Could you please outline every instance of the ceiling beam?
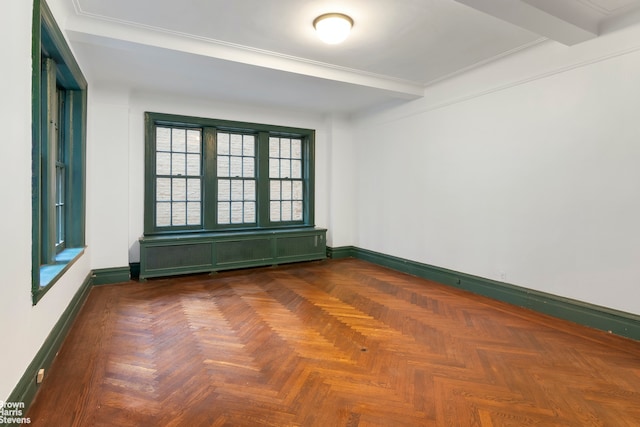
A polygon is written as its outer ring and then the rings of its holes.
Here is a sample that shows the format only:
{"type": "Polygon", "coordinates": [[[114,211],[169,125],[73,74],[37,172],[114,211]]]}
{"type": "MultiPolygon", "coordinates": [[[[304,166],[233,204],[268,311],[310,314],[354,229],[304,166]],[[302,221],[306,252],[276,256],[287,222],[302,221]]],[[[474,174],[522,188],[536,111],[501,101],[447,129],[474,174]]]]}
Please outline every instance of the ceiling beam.
{"type": "Polygon", "coordinates": [[[137,45],[156,47],[266,68],[339,82],[373,88],[393,93],[396,98],[411,100],[424,96],[424,84],[402,80],[319,62],[252,48],[160,29],[126,23],[76,16],[68,20],[65,31],[71,40],[88,43],[126,45],[130,49],[135,49],[137,45]]]}
{"type": "Polygon", "coordinates": [[[454,0],[460,3],[535,33],[569,46],[598,37],[598,23],[585,18],[578,9],[572,9],[566,3],[559,8],[557,0],[553,2],[541,0],[454,0]]]}

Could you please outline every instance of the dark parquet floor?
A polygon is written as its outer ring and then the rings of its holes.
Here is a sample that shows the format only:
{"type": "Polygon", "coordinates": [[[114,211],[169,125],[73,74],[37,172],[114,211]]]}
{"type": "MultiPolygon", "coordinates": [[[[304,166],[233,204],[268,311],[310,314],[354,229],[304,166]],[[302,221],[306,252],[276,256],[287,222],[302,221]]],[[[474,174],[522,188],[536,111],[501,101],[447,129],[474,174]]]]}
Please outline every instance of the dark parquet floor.
{"type": "Polygon", "coordinates": [[[33,426],[321,426],[485,426],[589,426],[640,427],[640,342],[618,337],[356,260],[347,259],[121,284],[93,288],[27,414],[33,426]]]}

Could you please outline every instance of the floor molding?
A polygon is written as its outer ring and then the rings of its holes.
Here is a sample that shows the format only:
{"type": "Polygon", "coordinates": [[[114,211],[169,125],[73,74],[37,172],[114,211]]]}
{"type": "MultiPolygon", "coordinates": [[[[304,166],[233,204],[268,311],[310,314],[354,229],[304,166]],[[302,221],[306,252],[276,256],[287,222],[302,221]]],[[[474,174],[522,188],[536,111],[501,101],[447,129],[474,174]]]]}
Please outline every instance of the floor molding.
{"type": "Polygon", "coordinates": [[[119,283],[129,281],[131,276],[130,275],[130,267],[129,266],[125,267],[118,267],[110,268],[94,269],[91,276],[93,285],[102,285],[119,283]]]}
{"type": "Polygon", "coordinates": [[[355,258],[356,252],[355,253],[356,248],[353,246],[344,246],[342,247],[327,247],[327,257],[333,259],[337,259],[353,257],[355,258]]]}
{"type": "Polygon", "coordinates": [[[327,248],[328,256],[335,259],[351,257],[367,261],[399,271],[465,290],[501,301],[530,309],[559,318],[636,340],[640,340],[640,316],[588,303],[514,285],[434,266],[351,246],[327,248]]]}
{"type": "Polygon", "coordinates": [[[26,413],[35,396],[39,386],[36,382],[37,374],[39,370],[44,368],[46,372],[50,367],[69,331],[82,306],[87,298],[92,285],[92,272],[85,279],[80,287],[38,351],[11,394],[7,399],[7,402],[22,402],[25,406],[23,413],[26,413]]]}

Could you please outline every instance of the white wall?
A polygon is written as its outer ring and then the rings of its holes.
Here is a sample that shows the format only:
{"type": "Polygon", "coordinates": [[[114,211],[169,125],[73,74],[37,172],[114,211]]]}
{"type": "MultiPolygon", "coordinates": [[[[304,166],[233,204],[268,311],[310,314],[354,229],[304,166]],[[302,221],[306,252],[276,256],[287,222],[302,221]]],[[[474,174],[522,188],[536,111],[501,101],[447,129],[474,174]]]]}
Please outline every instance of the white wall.
{"type": "Polygon", "coordinates": [[[329,161],[318,166],[326,168],[323,172],[327,178],[330,196],[328,200],[328,244],[333,247],[348,246],[353,245],[355,233],[356,191],[356,175],[358,160],[356,156],[355,143],[353,136],[353,124],[349,118],[341,115],[328,115],[325,119],[325,128],[327,132],[328,150],[329,161]]]}
{"type": "MultiPolygon", "coordinates": [[[[92,269],[128,266],[129,194],[129,92],[123,88],[96,84],[89,88],[89,101],[87,138],[90,142],[87,147],[87,238],[92,244],[92,269]]],[[[137,167],[143,170],[143,165],[137,167]]]]}
{"type": "Polygon", "coordinates": [[[0,158],[3,162],[0,172],[3,202],[0,212],[0,233],[4,242],[0,247],[0,257],[2,264],[0,271],[0,325],[3,345],[0,354],[0,400],[6,400],[17,384],[24,372],[75,293],[89,273],[90,248],[70,269],[41,300],[36,306],[32,306],[31,299],[31,144],[31,40],[32,2],[21,0],[4,0],[0,10],[0,47],[0,55],[3,59],[2,76],[5,83],[0,101],[0,116],[3,120],[2,142],[0,146],[0,158]]]}
{"type": "Polygon", "coordinates": [[[640,31],[636,28],[580,45],[574,50],[550,42],[426,90],[425,98],[401,107],[358,118],[355,125],[358,165],[356,246],[633,313],[640,314],[640,130],[638,113],[640,109],[640,43],[636,43],[640,31]]]}

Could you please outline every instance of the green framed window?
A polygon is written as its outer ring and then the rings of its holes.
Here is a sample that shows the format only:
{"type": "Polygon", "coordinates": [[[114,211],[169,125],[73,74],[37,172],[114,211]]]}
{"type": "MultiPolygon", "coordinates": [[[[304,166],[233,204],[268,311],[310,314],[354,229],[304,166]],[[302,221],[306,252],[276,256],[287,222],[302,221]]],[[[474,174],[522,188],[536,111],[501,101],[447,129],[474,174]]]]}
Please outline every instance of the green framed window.
{"type": "Polygon", "coordinates": [[[202,130],[189,128],[161,126],[156,129],[156,141],[155,159],[156,171],[155,176],[156,196],[155,207],[157,227],[186,228],[199,227],[202,223],[202,191],[202,130]]]}
{"type": "Polygon", "coordinates": [[[201,232],[314,226],[314,130],[279,126],[180,116],[147,112],[145,116],[146,137],[145,194],[145,235],[179,232],[201,232]]]}
{"type": "Polygon", "coordinates": [[[302,142],[301,138],[269,137],[269,174],[270,196],[270,221],[276,223],[280,222],[299,221],[303,218],[304,206],[304,182],[302,172],[303,168],[302,155],[302,142]]]}
{"type": "Polygon", "coordinates": [[[85,152],[87,103],[86,99],[87,83],[48,7],[44,1],[34,0],[32,58],[33,65],[32,88],[32,168],[33,172],[32,193],[33,214],[32,227],[32,294],[34,305],[41,298],[83,252],[85,241],[85,152]]]}

